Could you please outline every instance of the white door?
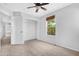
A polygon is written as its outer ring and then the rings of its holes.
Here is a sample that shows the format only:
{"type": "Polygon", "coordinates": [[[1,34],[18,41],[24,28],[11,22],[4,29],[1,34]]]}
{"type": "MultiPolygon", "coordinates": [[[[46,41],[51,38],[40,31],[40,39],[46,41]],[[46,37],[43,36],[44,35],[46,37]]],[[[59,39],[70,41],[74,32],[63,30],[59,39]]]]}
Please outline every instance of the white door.
{"type": "Polygon", "coordinates": [[[36,21],[28,20],[25,22],[24,31],[24,39],[25,41],[28,40],[36,39],[36,35],[37,27],[36,28],[37,22],[36,21]]]}

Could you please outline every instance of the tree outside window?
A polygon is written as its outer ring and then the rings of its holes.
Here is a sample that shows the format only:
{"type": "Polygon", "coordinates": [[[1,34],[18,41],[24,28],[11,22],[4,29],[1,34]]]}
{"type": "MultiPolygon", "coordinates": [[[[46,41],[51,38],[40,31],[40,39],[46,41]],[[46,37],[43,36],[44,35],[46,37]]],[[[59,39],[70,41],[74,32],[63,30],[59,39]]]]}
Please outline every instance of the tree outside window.
{"type": "Polygon", "coordinates": [[[55,16],[51,16],[47,18],[47,34],[50,35],[55,35],[56,33],[56,27],[55,16]]]}

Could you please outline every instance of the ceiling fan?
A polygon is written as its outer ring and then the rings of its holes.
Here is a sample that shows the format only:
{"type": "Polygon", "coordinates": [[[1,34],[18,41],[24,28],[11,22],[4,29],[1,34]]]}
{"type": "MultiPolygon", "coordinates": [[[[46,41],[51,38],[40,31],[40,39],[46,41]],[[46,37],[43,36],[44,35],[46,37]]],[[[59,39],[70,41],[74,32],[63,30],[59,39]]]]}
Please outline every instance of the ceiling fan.
{"type": "Polygon", "coordinates": [[[30,8],[34,8],[35,7],[36,9],[35,13],[36,12],[38,12],[40,7],[41,9],[46,11],[47,9],[42,6],[44,6],[50,4],[48,3],[34,3],[35,6],[30,6],[32,7],[26,7],[29,9],[30,8]]]}

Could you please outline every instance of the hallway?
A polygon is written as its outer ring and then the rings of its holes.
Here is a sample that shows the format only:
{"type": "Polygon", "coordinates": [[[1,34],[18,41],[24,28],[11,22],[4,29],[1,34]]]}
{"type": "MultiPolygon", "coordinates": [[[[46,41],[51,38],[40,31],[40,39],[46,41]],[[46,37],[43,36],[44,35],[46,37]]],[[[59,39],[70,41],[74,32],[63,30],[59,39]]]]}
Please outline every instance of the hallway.
{"type": "Polygon", "coordinates": [[[37,40],[30,40],[26,41],[24,45],[9,45],[11,44],[3,45],[0,49],[0,55],[5,56],[79,56],[79,52],[77,52],[67,49],[61,47],[55,46],[51,44],[41,41],[37,40]]]}

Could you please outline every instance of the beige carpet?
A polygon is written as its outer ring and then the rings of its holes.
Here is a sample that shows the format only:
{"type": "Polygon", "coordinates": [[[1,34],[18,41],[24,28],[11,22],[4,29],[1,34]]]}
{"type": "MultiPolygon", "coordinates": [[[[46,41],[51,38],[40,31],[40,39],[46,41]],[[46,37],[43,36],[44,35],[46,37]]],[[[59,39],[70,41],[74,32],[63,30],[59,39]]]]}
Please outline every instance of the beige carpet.
{"type": "Polygon", "coordinates": [[[3,56],[76,56],[74,55],[78,56],[77,55],[79,56],[79,52],[77,52],[67,49],[56,46],[50,44],[42,41],[36,40],[29,40],[31,41],[26,41],[24,45],[12,45],[8,44],[4,45],[0,48],[0,55],[3,56]]]}

